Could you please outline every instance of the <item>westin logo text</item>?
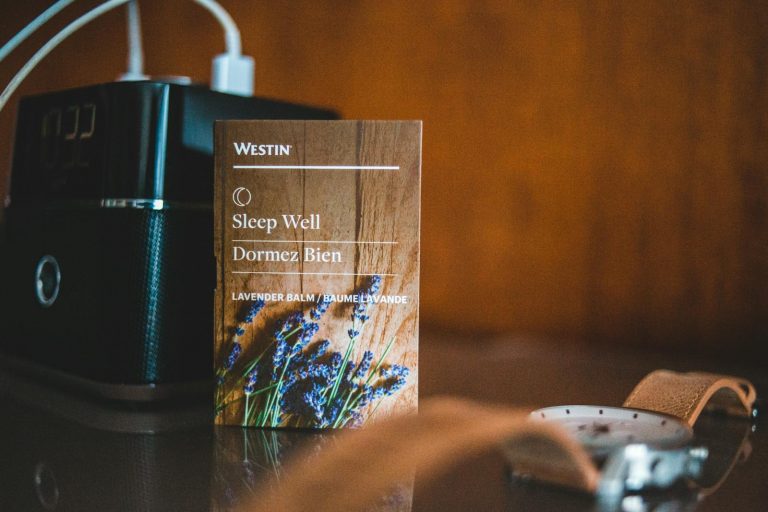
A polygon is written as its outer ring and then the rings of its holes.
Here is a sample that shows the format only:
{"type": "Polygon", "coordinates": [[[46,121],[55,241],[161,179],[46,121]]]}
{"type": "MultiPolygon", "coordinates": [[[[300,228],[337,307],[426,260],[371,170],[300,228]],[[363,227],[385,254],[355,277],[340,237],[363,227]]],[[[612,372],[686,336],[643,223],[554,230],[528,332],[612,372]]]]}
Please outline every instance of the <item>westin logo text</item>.
{"type": "Polygon", "coordinates": [[[256,144],[249,142],[233,142],[235,150],[237,155],[264,156],[286,156],[290,155],[292,147],[291,145],[274,144],[256,144]]]}

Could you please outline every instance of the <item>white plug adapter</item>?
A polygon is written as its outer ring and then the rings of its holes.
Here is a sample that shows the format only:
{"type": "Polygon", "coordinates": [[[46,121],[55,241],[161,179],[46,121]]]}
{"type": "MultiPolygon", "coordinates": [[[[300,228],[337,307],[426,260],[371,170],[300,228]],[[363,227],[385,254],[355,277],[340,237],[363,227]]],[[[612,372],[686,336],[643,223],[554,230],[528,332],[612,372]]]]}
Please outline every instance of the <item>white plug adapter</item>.
{"type": "Polygon", "coordinates": [[[255,67],[254,58],[245,55],[224,53],[215,57],[212,62],[211,89],[216,91],[245,96],[252,96],[254,91],[254,83],[255,67]]]}

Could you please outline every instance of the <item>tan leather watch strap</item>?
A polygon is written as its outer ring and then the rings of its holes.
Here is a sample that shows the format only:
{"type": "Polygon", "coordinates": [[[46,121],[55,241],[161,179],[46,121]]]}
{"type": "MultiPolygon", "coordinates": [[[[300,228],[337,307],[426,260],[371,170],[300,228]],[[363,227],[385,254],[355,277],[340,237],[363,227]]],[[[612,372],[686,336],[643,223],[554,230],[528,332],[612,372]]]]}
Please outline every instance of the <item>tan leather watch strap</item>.
{"type": "Polygon", "coordinates": [[[588,492],[595,493],[600,474],[583,448],[559,425],[530,421],[528,410],[502,409],[457,399],[440,398],[422,401],[418,415],[397,416],[375,422],[360,430],[335,433],[322,450],[315,450],[311,456],[295,457],[285,465],[280,475],[253,492],[253,502],[237,510],[253,512],[308,510],[316,512],[373,509],[380,510],[380,506],[372,507],[397,484],[411,479],[414,472],[418,473],[421,485],[464,460],[502,444],[505,453],[511,463],[521,471],[530,472],[543,479],[588,492]]]}
{"type": "Polygon", "coordinates": [[[667,370],[656,370],[645,377],[634,389],[624,403],[624,407],[643,409],[676,416],[693,426],[702,411],[707,407],[718,409],[731,415],[747,416],[751,414],[756,396],[754,386],[747,380],[730,376],[698,372],[680,373],[667,370]]]}

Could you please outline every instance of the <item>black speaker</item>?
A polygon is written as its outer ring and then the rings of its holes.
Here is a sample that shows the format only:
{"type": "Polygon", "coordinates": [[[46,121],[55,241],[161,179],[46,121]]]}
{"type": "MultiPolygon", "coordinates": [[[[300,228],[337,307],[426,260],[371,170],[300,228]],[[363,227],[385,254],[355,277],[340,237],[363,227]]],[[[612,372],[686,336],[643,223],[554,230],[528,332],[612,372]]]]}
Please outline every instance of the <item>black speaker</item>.
{"type": "Polygon", "coordinates": [[[221,94],[199,87],[151,81],[110,83],[21,99],[19,105],[9,201],[5,213],[5,231],[0,252],[0,347],[6,365],[110,398],[145,401],[196,391],[207,391],[212,376],[213,316],[212,297],[216,283],[212,236],[213,122],[218,119],[331,119],[337,116],[331,111],[270,100],[221,94]]]}

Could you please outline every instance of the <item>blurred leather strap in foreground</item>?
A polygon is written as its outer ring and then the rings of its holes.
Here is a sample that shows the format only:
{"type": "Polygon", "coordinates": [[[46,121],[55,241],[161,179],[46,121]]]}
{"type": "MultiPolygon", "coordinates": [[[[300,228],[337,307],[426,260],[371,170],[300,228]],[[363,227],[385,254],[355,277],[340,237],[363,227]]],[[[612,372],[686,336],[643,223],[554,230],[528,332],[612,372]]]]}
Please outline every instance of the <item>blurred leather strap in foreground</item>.
{"type": "Polygon", "coordinates": [[[363,429],[340,434],[334,445],[314,456],[301,453],[287,464],[280,480],[271,480],[255,491],[250,505],[244,506],[240,511],[300,511],[311,510],[318,512],[365,509],[397,485],[412,478],[416,472],[421,481],[434,479],[462,460],[505,443],[516,447],[516,457],[532,464],[543,457],[561,462],[556,466],[550,465],[551,479],[567,482],[590,493],[595,490],[598,476],[584,451],[560,428],[548,424],[529,422],[526,410],[497,408],[457,399],[435,398],[425,402],[418,415],[406,415],[375,423],[363,429]]]}

